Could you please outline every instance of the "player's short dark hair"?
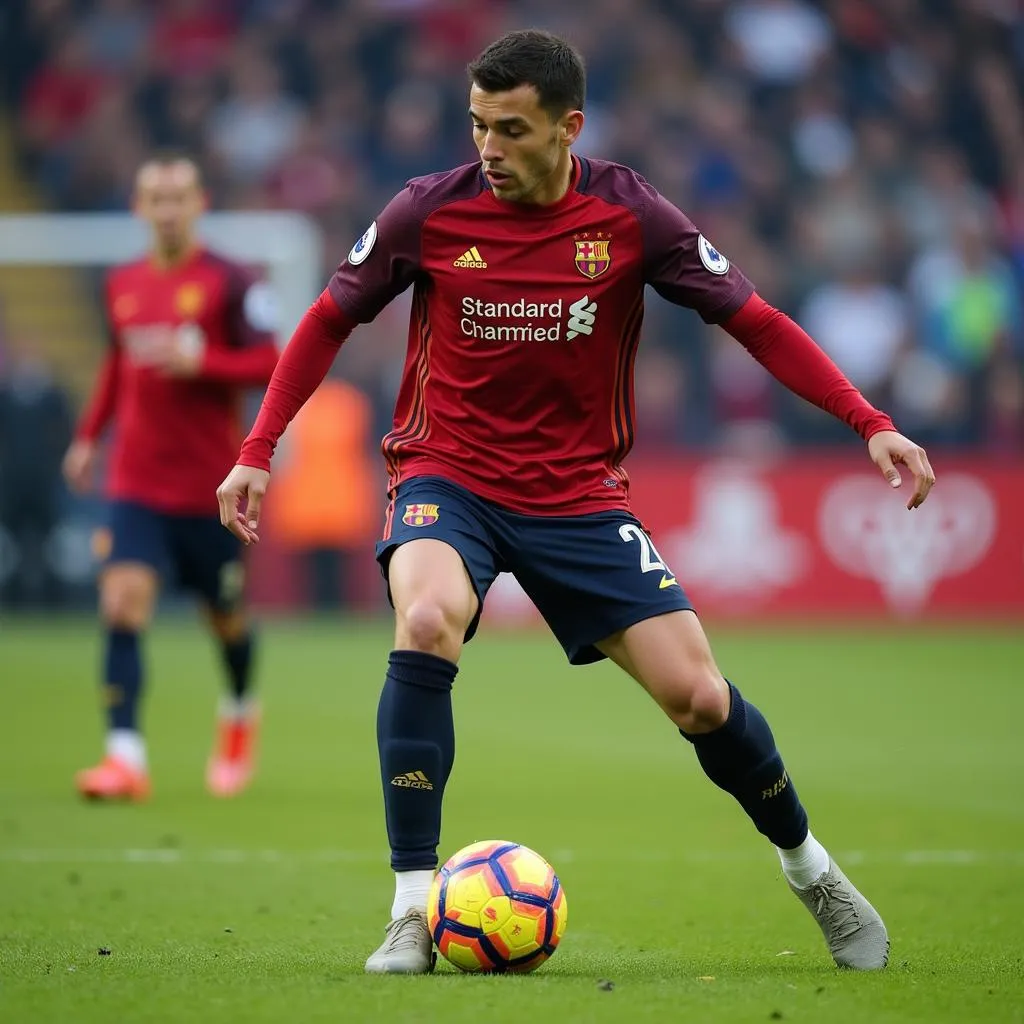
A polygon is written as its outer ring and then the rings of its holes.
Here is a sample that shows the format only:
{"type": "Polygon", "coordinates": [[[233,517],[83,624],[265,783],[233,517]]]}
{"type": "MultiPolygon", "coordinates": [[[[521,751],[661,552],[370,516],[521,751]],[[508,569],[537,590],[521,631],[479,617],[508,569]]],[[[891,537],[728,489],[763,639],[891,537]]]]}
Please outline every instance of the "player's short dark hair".
{"type": "Polygon", "coordinates": [[[165,168],[181,163],[186,163],[192,166],[195,172],[197,186],[203,186],[203,174],[199,160],[187,150],[170,147],[156,150],[146,157],[140,165],[140,169],[152,165],[165,168]]]}
{"type": "Polygon", "coordinates": [[[538,93],[540,106],[555,118],[571,110],[583,110],[586,87],[585,63],[579,52],[564,40],[546,31],[530,29],[510,32],[490,44],[467,68],[470,80],[485,92],[503,92],[525,85],[533,86],[538,93]]]}

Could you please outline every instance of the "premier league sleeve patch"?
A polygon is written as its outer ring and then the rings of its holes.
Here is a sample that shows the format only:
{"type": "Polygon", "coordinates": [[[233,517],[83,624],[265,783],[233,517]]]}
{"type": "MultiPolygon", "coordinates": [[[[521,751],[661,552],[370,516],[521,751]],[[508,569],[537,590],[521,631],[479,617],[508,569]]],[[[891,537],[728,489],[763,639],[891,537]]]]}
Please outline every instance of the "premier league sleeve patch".
{"type": "Polygon", "coordinates": [[[729,270],[730,264],[729,260],[716,249],[701,233],[698,237],[698,250],[701,261],[706,269],[710,272],[717,275],[724,275],[729,270]]]}
{"type": "Polygon", "coordinates": [[[368,257],[377,239],[377,226],[375,220],[352,248],[348,254],[348,262],[353,265],[359,265],[368,257]]]}

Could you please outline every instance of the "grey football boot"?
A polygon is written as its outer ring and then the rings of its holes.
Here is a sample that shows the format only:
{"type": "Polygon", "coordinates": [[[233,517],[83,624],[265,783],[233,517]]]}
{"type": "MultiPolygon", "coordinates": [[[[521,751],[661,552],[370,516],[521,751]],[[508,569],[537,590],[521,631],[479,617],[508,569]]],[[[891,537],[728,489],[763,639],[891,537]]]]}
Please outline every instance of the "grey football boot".
{"type": "Polygon", "coordinates": [[[407,911],[403,917],[394,919],[386,926],[385,942],[366,960],[365,969],[367,973],[420,974],[430,973],[436,964],[436,956],[425,913],[414,908],[407,911]]]}
{"type": "Polygon", "coordinates": [[[830,858],[828,870],[807,887],[799,888],[790,883],[790,887],[815,918],[824,936],[830,952],[838,966],[859,970],[876,970],[886,967],[889,954],[889,941],[885,925],[877,912],[830,858]]]}

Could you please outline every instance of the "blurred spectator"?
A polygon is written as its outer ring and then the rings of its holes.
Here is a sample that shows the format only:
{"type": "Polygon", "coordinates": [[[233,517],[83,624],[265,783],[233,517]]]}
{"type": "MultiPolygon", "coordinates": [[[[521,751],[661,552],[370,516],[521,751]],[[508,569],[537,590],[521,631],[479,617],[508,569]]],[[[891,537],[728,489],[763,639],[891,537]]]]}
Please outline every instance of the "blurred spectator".
{"type": "Polygon", "coordinates": [[[81,31],[70,31],[55,48],[52,60],[41,68],[30,80],[24,102],[21,123],[22,136],[31,154],[40,157],[63,155],[74,140],[75,134],[95,107],[110,84],[107,75],[91,62],[87,39],[81,31]]]}
{"type": "Polygon", "coordinates": [[[71,412],[67,398],[52,377],[47,365],[36,353],[36,346],[24,339],[9,339],[3,377],[0,381],[0,523],[9,546],[9,556],[3,560],[8,572],[5,579],[0,579],[0,603],[14,609],[52,605],[59,600],[59,588],[48,553],[48,544],[58,520],[61,501],[61,459],[71,436],[71,412]]]}
{"type": "MultiPolygon", "coordinates": [[[[866,390],[893,403],[898,422],[932,437],[1021,447],[1021,292],[1024,270],[1024,15],[1019,4],[971,0],[816,0],[571,0],[558,5],[534,0],[194,0],[22,0],[5,6],[0,48],[8,96],[17,104],[20,151],[56,204],[74,210],[124,207],[134,163],[150,145],[182,145],[201,158],[215,204],[231,209],[276,207],[302,210],[324,231],[326,274],[406,178],[475,158],[466,115],[465,61],[503,29],[533,24],[564,33],[581,47],[588,61],[587,125],[579,152],[630,163],[691,216],[769,300],[808,319],[806,326],[866,390]],[[867,260],[870,279],[851,279],[851,265],[867,260]]],[[[796,407],[735,344],[682,313],[651,303],[637,375],[638,400],[655,444],[804,443],[847,436],[825,417],[796,407]]],[[[386,423],[405,326],[390,321],[364,329],[374,341],[352,345],[341,362],[373,401],[374,430],[386,423]]]]}
{"type": "Polygon", "coordinates": [[[85,17],[82,33],[91,63],[113,73],[126,72],[138,63],[145,52],[151,26],[151,17],[146,5],[137,0],[97,0],[93,10],[85,17]]]}
{"type": "Polygon", "coordinates": [[[806,78],[815,68],[829,47],[832,34],[829,23],[820,10],[800,0],[746,0],[733,6],[725,20],[730,38],[739,49],[745,66],[757,79],[772,83],[789,83],[806,78]]]}
{"type": "Polygon", "coordinates": [[[237,55],[232,68],[231,79],[232,89],[228,99],[214,110],[208,124],[207,141],[212,156],[220,163],[228,176],[241,182],[250,182],[263,176],[290,151],[300,136],[303,114],[297,103],[282,92],[280,73],[264,54],[249,52],[243,49],[237,55]]]}

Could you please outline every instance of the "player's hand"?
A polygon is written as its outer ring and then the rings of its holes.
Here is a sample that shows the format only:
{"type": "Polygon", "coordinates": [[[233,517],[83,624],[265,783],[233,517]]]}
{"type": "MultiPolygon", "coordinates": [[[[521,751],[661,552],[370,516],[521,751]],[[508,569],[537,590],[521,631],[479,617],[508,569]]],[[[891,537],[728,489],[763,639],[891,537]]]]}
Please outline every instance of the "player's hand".
{"type": "Polygon", "coordinates": [[[97,456],[97,447],[95,442],[79,439],[72,442],[63,458],[62,469],[64,477],[73,492],[77,494],[85,494],[91,490],[94,482],[94,475],[97,456]]]}
{"type": "Polygon", "coordinates": [[[169,376],[184,378],[198,377],[202,369],[205,347],[205,341],[201,330],[193,324],[180,327],[169,337],[158,346],[154,347],[151,358],[155,367],[169,376]]]}
{"type": "Polygon", "coordinates": [[[262,503],[271,475],[265,470],[243,465],[236,465],[217,489],[221,523],[244,543],[250,545],[259,542],[258,530],[262,503]]]}
{"type": "Polygon", "coordinates": [[[868,442],[869,455],[893,488],[901,487],[902,480],[896,465],[903,464],[914,476],[914,491],[907,504],[908,510],[913,510],[923,503],[935,481],[935,474],[928,460],[925,450],[906,437],[895,431],[885,430],[872,435],[868,442]]]}

